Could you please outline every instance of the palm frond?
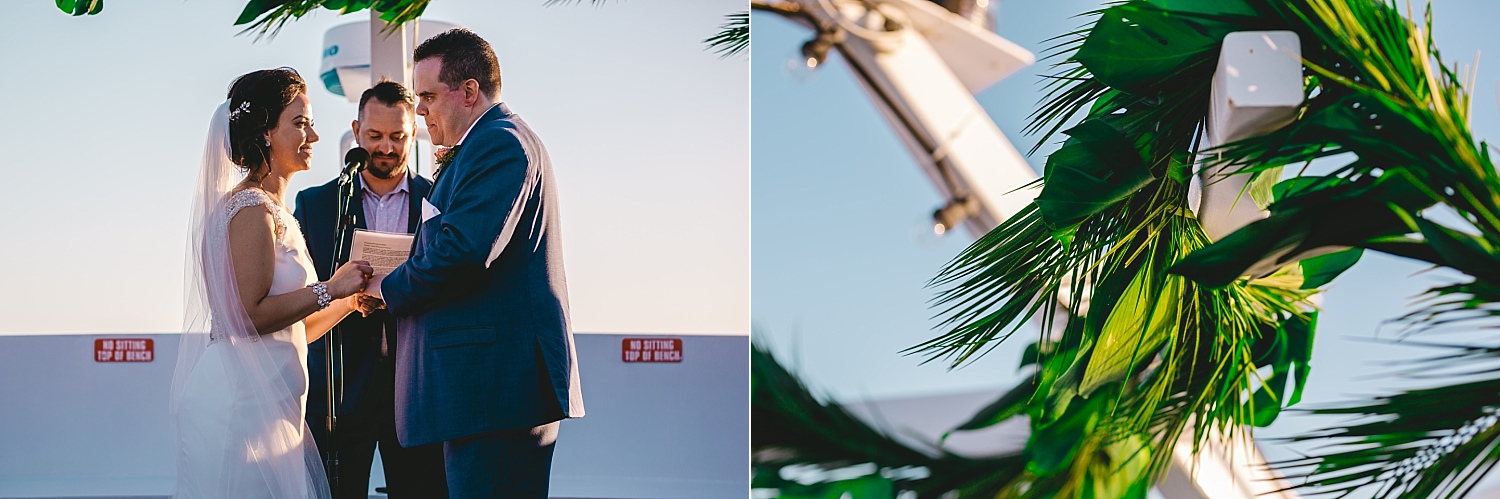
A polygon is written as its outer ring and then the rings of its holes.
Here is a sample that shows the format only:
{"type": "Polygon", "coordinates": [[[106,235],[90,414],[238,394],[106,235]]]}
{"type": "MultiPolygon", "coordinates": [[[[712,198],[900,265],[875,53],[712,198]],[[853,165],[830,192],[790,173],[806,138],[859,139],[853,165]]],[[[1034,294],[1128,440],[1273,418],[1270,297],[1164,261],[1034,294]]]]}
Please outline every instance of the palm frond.
{"type": "Polygon", "coordinates": [[[1500,347],[1443,346],[1456,352],[1430,359],[1417,366],[1427,371],[1449,368],[1456,364],[1488,363],[1493,365],[1477,374],[1479,379],[1377,397],[1372,401],[1306,411],[1314,415],[1354,417],[1345,424],[1288,440],[1295,441],[1332,441],[1326,453],[1272,464],[1320,494],[1342,494],[1361,489],[1372,490],[1374,498],[1409,498],[1460,497],[1471,490],[1500,459],[1500,375],[1500,366],[1493,366],[1500,357],[1500,347]]]}
{"type": "Polygon", "coordinates": [[[726,58],[740,53],[748,48],[750,40],[750,31],[749,12],[743,12],[730,14],[726,16],[727,21],[721,26],[719,33],[704,40],[710,51],[720,54],[721,58],[726,58]]]}
{"type": "MultiPolygon", "coordinates": [[[[1024,453],[984,458],[968,458],[944,452],[939,445],[929,449],[914,449],[869,426],[834,403],[821,401],[758,344],[752,350],[752,443],[757,488],[778,488],[785,497],[837,497],[846,492],[859,496],[861,491],[887,497],[902,489],[915,492],[918,497],[1003,498],[1092,497],[1144,498],[1153,481],[1149,468],[1152,452],[1143,436],[1119,436],[1104,427],[1096,412],[1103,399],[1077,403],[1063,415],[1043,425],[1031,417],[1032,434],[1024,453]],[[862,467],[866,475],[829,482],[801,484],[782,478],[782,470],[815,468],[835,473],[862,467]]],[[[1039,411],[1043,403],[1033,396],[1038,385],[1035,377],[1006,392],[949,433],[982,429],[1039,411]]]]}
{"type": "Polygon", "coordinates": [[[393,32],[405,24],[416,20],[422,15],[431,0],[250,0],[233,25],[246,25],[240,34],[254,33],[257,40],[268,37],[272,38],[289,22],[299,19],[320,8],[336,12],[340,15],[372,9],[382,13],[380,19],[386,22],[385,32],[393,32]]]}
{"type": "MultiPolygon", "coordinates": [[[[886,470],[923,468],[927,475],[893,480],[898,488],[915,491],[922,498],[938,497],[951,491],[960,491],[960,497],[993,497],[1023,473],[1026,461],[1019,454],[987,458],[966,458],[934,448],[925,450],[914,449],[865,423],[837,404],[818,400],[796,376],[779,364],[767,350],[758,344],[752,346],[752,415],[751,441],[754,465],[758,476],[775,477],[783,467],[796,465],[836,469],[867,463],[886,470]]],[[[864,482],[852,482],[844,485],[861,486],[864,482]]]]}
{"type": "MultiPolygon", "coordinates": [[[[1212,154],[1240,175],[1273,165],[1351,153],[1357,158],[1323,178],[1297,178],[1283,182],[1269,218],[1254,223],[1179,262],[1173,271],[1213,286],[1228,282],[1265,265],[1280,265],[1327,248],[1353,246],[1413,258],[1469,274],[1471,281],[1431,288],[1413,311],[1397,319],[1408,334],[1495,318],[1500,278],[1500,226],[1495,225],[1500,184],[1486,146],[1470,136],[1465,77],[1441,64],[1431,33],[1430,5],[1420,25],[1384,2],[1308,0],[1271,5],[1304,37],[1305,65],[1310,70],[1308,102],[1297,122],[1273,133],[1222,146],[1212,154]],[[1419,214],[1438,203],[1459,213],[1458,226],[1449,228],[1419,214]]],[[[1341,443],[1305,458],[1281,463],[1317,491],[1342,494],[1360,490],[1373,491],[1377,497],[1455,497],[1469,490],[1496,462],[1499,373],[1491,368],[1480,379],[1313,411],[1317,414],[1363,415],[1359,423],[1294,440],[1333,438],[1341,443]]],[[[1471,348],[1440,360],[1449,365],[1492,360],[1495,350],[1471,348]]]]}
{"type": "MultiPolygon", "coordinates": [[[[1169,464],[1169,452],[1149,452],[1172,445],[1185,432],[1198,444],[1239,424],[1269,424],[1285,405],[1294,404],[1305,382],[1315,320],[1308,298],[1318,290],[1304,284],[1300,267],[1282,265],[1273,279],[1233,278],[1211,285],[1169,274],[1168,269],[1211,243],[1188,208],[1187,183],[1207,119],[1209,88],[1219,41],[1230,32],[1275,26],[1278,20],[1258,3],[1229,0],[1171,10],[1147,1],[1125,1],[1086,15],[1097,18],[1090,29],[1062,36],[1057,47],[1072,54],[1058,64],[1026,131],[1047,137],[1060,130],[1069,138],[1047,159],[1042,192],[1032,205],[981,238],[950,262],[933,281],[943,334],[910,349],[957,365],[970,361],[1009,337],[1025,321],[1038,319],[1044,331],[1061,331],[1040,339],[1033,428],[1044,428],[1081,413],[1096,420],[1097,442],[1137,440],[1148,450],[1142,476],[1157,477],[1169,464]]],[[[1351,263],[1346,259],[1316,266],[1324,283],[1351,263]]],[[[1034,469],[1040,482],[1068,475],[1057,468],[1034,469]]],[[[1085,449],[1087,440],[1072,439],[1070,451],[1085,449]]]]}

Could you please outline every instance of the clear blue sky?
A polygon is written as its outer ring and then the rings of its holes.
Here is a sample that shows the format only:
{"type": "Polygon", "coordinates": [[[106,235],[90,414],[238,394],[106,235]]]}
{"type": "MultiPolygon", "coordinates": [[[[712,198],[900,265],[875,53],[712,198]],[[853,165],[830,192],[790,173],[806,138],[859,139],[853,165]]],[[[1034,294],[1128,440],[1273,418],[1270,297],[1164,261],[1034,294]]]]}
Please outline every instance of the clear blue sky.
{"type": "MultiPolygon", "coordinates": [[[[180,328],[186,217],[208,120],[235,76],[257,69],[290,65],[308,79],[320,141],[315,148],[313,169],[293,177],[292,191],[328,181],[339,168],[338,140],[354,116],[354,105],[324,89],[317,77],[322,35],[331,26],[368,19],[367,11],[341,17],[324,10],[286,26],[274,40],[255,41],[231,25],[246,1],[111,0],[101,15],[70,18],[48,1],[12,2],[0,20],[0,105],[8,116],[0,122],[1,169],[12,189],[0,202],[6,217],[0,228],[0,258],[5,268],[0,294],[0,334],[72,332],[169,332],[180,328]]],[[[502,98],[540,133],[551,154],[561,192],[565,255],[575,328],[582,332],[749,333],[749,152],[748,57],[722,58],[705,50],[701,40],[716,33],[726,14],[746,9],[743,0],[640,2],[546,6],[544,0],[469,1],[436,0],[425,17],[469,26],[496,47],[504,78],[502,98]]]]}
{"type": "MultiPolygon", "coordinates": [[[[897,352],[937,335],[927,302],[933,295],[923,284],[969,242],[966,233],[940,240],[930,236],[930,213],[943,202],[836,55],[810,77],[786,70],[810,32],[767,12],[753,14],[752,98],[753,104],[753,323],[757,340],[769,344],[817,390],[846,401],[1007,388],[1019,380],[1015,369],[1021,349],[1036,337],[1032,328],[972,365],[953,372],[938,364],[921,365],[919,358],[902,356],[897,352]]],[[[1446,276],[1432,273],[1414,276],[1422,267],[1399,259],[1370,254],[1335,283],[1325,299],[1305,404],[1325,403],[1427,383],[1392,379],[1390,359],[1412,359],[1435,351],[1370,343],[1372,337],[1393,337],[1392,328],[1380,329],[1381,321],[1397,317],[1417,293],[1446,276]]],[[[1045,2],[1006,0],[998,4],[998,34],[1039,54],[1046,39],[1077,28],[1085,21],[1072,16],[1100,7],[1100,1],[1062,0],[1045,2]]],[[[1445,57],[1469,65],[1477,50],[1500,55],[1500,38],[1494,37],[1492,23],[1499,8],[1480,0],[1439,0],[1434,3],[1436,37],[1445,57]]],[[[1047,72],[1044,61],[981,93],[977,98],[1015,146],[1025,152],[1036,140],[1020,133],[1039,96],[1040,75],[1047,72]]],[[[1474,129],[1480,138],[1500,139],[1500,115],[1496,104],[1497,74],[1482,60],[1474,98],[1474,129]]],[[[1284,436],[1304,432],[1332,421],[1285,416],[1259,436],[1284,436]]],[[[1266,450],[1272,458],[1292,457],[1291,449],[1273,445],[1266,450]]],[[[1029,161],[1037,169],[1055,145],[1047,145],[1029,161]]],[[[1457,340],[1450,334],[1426,340],[1457,340]]]]}

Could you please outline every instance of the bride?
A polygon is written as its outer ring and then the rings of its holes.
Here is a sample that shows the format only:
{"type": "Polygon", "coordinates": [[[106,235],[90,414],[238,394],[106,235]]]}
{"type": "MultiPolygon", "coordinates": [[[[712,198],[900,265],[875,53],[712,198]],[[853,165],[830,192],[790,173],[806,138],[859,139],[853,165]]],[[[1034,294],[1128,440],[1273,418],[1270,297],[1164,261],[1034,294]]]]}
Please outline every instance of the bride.
{"type": "Polygon", "coordinates": [[[317,282],[299,225],[282,203],[288,180],[295,172],[310,169],[311,144],[317,141],[304,81],[294,70],[283,68],[251,72],[236,79],[211,122],[191,221],[185,326],[172,388],[171,411],[177,442],[177,497],[228,498],[284,498],[329,497],[329,491],[319,455],[303,421],[307,391],[306,346],[351,312],[369,313],[380,302],[361,293],[372,270],[366,262],[351,262],[339,268],[327,282],[317,282]]]}

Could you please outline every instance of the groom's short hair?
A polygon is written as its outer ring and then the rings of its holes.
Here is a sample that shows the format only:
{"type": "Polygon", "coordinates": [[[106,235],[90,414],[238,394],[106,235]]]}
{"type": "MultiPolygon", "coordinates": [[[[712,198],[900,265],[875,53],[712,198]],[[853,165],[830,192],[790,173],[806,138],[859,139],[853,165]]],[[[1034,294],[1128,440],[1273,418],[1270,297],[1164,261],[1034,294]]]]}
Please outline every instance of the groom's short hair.
{"type": "Polygon", "coordinates": [[[366,104],[372,99],[390,106],[403,105],[410,111],[415,111],[415,99],[408,89],[401,84],[387,79],[383,79],[379,83],[363,92],[360,99],[358,109],[358,117],[363,120],[366,104]]]}
{"type": "Polygon", "coordinates": [[[498,98],[501,85],[501,76],[498,61],[490,44],[478,35],[465,28],[454,28],[438,34],[420,44],[414,51],[414,63],[430,58],[440,58],[441,64],[438,79],[452,90],[468,79],[476,79],[481,92],[492,99],[498,98]]]}

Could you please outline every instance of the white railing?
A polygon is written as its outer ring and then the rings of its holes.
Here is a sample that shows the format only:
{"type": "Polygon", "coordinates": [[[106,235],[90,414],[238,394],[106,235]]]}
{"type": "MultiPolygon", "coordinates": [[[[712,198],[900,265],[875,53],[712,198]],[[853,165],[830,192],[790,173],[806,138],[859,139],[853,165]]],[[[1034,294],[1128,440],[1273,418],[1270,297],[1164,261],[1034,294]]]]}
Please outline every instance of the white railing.
{"type": "MultiPolygon", "coordinates": [[[[749,488],[749,451],[748,336],[577,334],[577,350],[587,417],[563,422],[554,462],[551,491],[554,497],[595,498],[663,498],[742,497],[749,488]],[[682,360],[675,363],[625,363],[622,358],[623,338],[681,338],[682,360]]],[[[166,417],[167,395],[177,351],[177,333],[160,334],[89,334],[0,336],[0,497],[164,497],[170,493],[175,473],[172,442],[166,417]],[[100,362],[95,359],[95,339],[152,338],[155,358],[152,362],[100,362]]],[[[372,472],[371,488],[385,484],[378,461],[372,472]]]]}

